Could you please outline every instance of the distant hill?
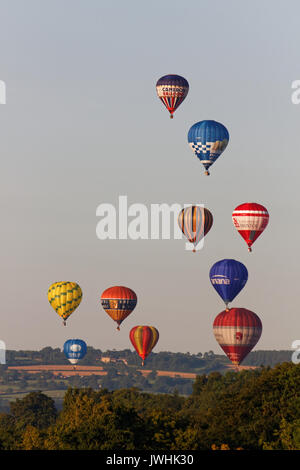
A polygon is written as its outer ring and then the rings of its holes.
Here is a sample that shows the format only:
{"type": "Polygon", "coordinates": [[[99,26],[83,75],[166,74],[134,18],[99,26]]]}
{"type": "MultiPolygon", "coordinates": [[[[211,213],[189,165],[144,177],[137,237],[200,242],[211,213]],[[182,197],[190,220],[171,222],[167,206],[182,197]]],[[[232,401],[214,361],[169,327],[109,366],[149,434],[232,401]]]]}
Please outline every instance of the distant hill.
{"type": "Polygon", "coordinates": [[[270,366],[272,367],[278,364],[285,362],[291,362],[292,350],[279,350],[281,351],[274,350],[268,351],[270,350],[258,350],[250,353],[247,357],[243,362],[243,365],[262,366],[260,365],[266,366],[270,366]]]}
{"type": "MultiPolygon", "coordinates": [[[[225,355],[216,354],[212,351],[194,354],[186,353],[177,353],[166,351],[155,353],[154,351],[146,360],[147,368],[173,371],[200,372],[225,369],[231,363],[225,355]]],[[[69,363],[62,351],[58,348],[45,347],[39,351],[27,350],[16,351],[14,350],[8,350],[6,356],[7,366],[25,365],[35,365],[44,364],[63,365],[69,363]]],[[[89,346],[87,354],[80,364],[85,365],[99,365],[116,363],[119,361],[129,366],[141,366],[141,361],[138,355],[134,352],[128,349],[122,350],[112,350],[102,351],[89,346]]],[[[251,352],[243,362],[243,366],[272,366],[284,362],[289,362],[291,359],[292,352],[287,350],[259,350],[251,352]]]]}
{"type": "MultiPolygon", "coordinates": [[[[164,351],[151,354],[145,362],[145,367],[141,367],[141,360],[137,353],[127,349],[118,351],[114,350],[102,351],[89,346],[85,358],[80,361],[75,371],[59,348],[46,347],[38,351],[17,351],[11,350],[7,351],[7,364],[0,366],[0,409],[6,409],[9,401],[18,395],[31,391],[41,390],[52,393],[60,399],[65,390],[71,386],[80,387],[90,387],[95,390],[100,389],[117,390],[121,388],[135,387],[145,392],[162,393],[172,393],[176,392],[182,395],[191,395],[193,384],[197,376],[207,376],[212,373],[229,374],[235,371],[231,363],[225,355],[208,352],[195,354],[164,351]]],[[[240,370],[255,368],[259,371],[260,367],[273,367],[277,364],[291,361],[291,351],[256,351],[251,353],[243,363],[240,370]]]]}

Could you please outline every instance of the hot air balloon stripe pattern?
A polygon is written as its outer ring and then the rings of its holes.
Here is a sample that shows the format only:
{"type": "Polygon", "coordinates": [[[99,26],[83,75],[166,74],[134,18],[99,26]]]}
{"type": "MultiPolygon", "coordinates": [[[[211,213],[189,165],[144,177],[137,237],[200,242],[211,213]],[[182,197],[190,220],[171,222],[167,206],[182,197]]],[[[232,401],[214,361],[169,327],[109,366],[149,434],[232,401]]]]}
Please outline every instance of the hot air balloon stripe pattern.
{"type": "Polygon", "coordinates": [[[178,222],[179,226],[183,233],[187,238],[196,247],[200,240],[208,233],[211,228],[213,224],[213,217],[211,213],[208,209],[202,207],[196,206],[189,206],[189,207],[182,209],[178,217],[178,222]]]}
{"type": "Polygon", "coordinates": [[[254,203],[245,203],[236,207],[232,214],[233,223],[235,227],[240,234],[244,239],[248,246],[248,250],[252,251],[251,247],[252,245],[265,229],[267,227],[269,220],[269,214],[266,208],[260,204],[254,203]]]}
{"type": "Polygon", "coordinates": [[[228,131],[224,125],[212,120],[205,120],[196,123],[191,127],[188,133],[188,142],[190,147],[194,153],[199,159],[203,165],[206,171],[206,174],[209,175],[209,168],[218,158],[228,145],[229,139],[229,135],[228,131]]]}
{"type": "Polygon", "coordinates": [[[57,282],[52,284],[48,290],[48,300],[50,304],[53,308],[63,319],[65,325],[67,318],[71,315],[81,302],[82,298],[82,291],[80,287],[77,283],[71,282],[57,282]]]}
{"type": "Polygon", "coordinates": [[[142,358],[142,366],[146,358],[150,353],[157,343],[159,338],[159,332],[155,327],[151,326],[134,326],[131,330],[129,335],[131,342],[139,356],[142,358]]]}
{"type": "Polygon", "coordinates": [[[233,308],[228,311],[221,312],[215,319],[213,325],[213,331],[216,339],[219,344],[232,363],[238,366],[253,348],[257,343],[260,338],[262,331],[262,323],[258,316],[252,311],[242,308],[233,308]]]}
{"type": "Polygon", "coordinates": [[[160,96],[160,99],[169,111],[173,114],[174,112],[183,101],[184,99],[184,97],[172,96],[160,96]]]}
{"type": "Polygon", "coordinates": [[[189,85],[186,79],[178,75],[167,75],[162,77],[157,81],[156,86],[157,95],[166,107],[170,113],[170,117],[173,118],[173,114],[178,107],[183,102],[187,95],[189,90],[189,85]]]}
{"type": "Polygon", "coordinates": [[[137,303],[137,297],[134,291],[124,286],[115,286],[107,289],[102,293],[101,298],[101,302],[102,306],[106,312],[118,325],[118,329],[121,324],[135,308],[137,303]]]}

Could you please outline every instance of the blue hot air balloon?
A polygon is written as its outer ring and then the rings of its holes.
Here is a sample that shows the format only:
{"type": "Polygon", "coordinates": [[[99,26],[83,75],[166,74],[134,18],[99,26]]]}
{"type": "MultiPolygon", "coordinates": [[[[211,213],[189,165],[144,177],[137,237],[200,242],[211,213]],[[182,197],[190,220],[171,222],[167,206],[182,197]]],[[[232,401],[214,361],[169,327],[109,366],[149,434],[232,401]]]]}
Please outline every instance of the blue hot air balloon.
{"type": "Polygon", "coordinates": [[[65,355],[70,362],[70,363],[74,365],[77,364],[78,360],[82,359],[86,354],[87,350],[87,346],[85,342],[83,340],[77,339],[68,339],[64,344],[63,350],[65,355]]]}
{"type": "Polygon", "coordinates": [[[228,131],[224,125],[212,120],[205,120],[196,123],[191,127],[188,133],[188,142],[195,155],[199,158],[205,169],[205,174],[209,175],[208,169],[217,159],[226,148],[229,140],[229,135],[228,131]]]}
{"type": "Polygon", "coordinates": [[[232,301],[238,294],[242,290],[246,283],[248,278],[248,273],[247,269],[244,264],[238,261],[231,259],[224,259],[215,263],[210,270],[209,276],[212,284],[215,289],[225,303],[227,308],[228,303],[232,301]]]}

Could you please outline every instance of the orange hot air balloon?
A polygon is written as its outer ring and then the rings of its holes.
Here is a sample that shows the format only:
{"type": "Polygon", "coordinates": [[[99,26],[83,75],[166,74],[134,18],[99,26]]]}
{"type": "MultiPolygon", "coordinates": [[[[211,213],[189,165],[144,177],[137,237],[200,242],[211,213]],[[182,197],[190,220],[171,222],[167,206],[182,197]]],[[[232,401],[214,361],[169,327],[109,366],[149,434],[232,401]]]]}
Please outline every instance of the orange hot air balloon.
{"type": "Polygon", "coordinates": [[[129,335],[131,342],[139,356],[142,358],[142,364],[144,367],[144,362],[146,358],[151,352],[154,347],[157,343],[159,338],[159,332],[155,327],[151,326],[134,326],[131,330],[129,335]]]}
{"type": "Polygon", "coordinates": [[[101,298],[101,302],[102,306],[106,312],[118,325],[118,331],[121,324],[134,309],[137,303],[137,297],[134,291],[127,287],[121,286],[115,286],[107,289],[102,293],[101,298]]]}
{"type": "Polygon", "coordinates": [[[244,308],[232,308],[228,311],[224,310],[215,318],[213,325],[213,331],[216,339],[219,344],[232,363],[237,366],[238,366],[249,353],[257,343],[262,333],[262,324],[260,318],[253,312],[244,308]]]}
{"type": "Polygon", "coordinates": [[[196,247],[200,240],[208,233],[211,228],[213,224],[213,217],[211,213],[208,209],[202,207],[196,206],[189,206],[189,207],[182,209],[178,217],[178,223],[180,228],[189,241],[194,244],[194,248],[193,252],[196,252],[196,247]]]}

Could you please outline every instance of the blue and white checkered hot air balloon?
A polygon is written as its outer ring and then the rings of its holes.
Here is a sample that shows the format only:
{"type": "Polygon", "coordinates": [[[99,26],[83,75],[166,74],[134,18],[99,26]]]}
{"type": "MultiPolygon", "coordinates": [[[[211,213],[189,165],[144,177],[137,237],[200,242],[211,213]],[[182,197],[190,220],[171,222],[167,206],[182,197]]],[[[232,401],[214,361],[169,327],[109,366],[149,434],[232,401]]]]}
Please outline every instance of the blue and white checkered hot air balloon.
{"type": "Polygon", "coordinates": [[[229,140],[229,135],[228,131],[224,125],[212,120],[205,120],[196,123],[191,127],[188,133],[188,142],[191,148],[203,165],[205,169],[205,174],[209,175],[208,169],[217,159],[226,148],[229,140]]]}
{"type": "Polygon", "coordinates": [[[78,360],[82,359],[86,354],[87,350],[87,346],[85,342],[83,340],[77,339],[68,339],[64,344],[63,350],[65,355],[70,362],[70,363],[74,365],[77,364],[78,360]]]}

